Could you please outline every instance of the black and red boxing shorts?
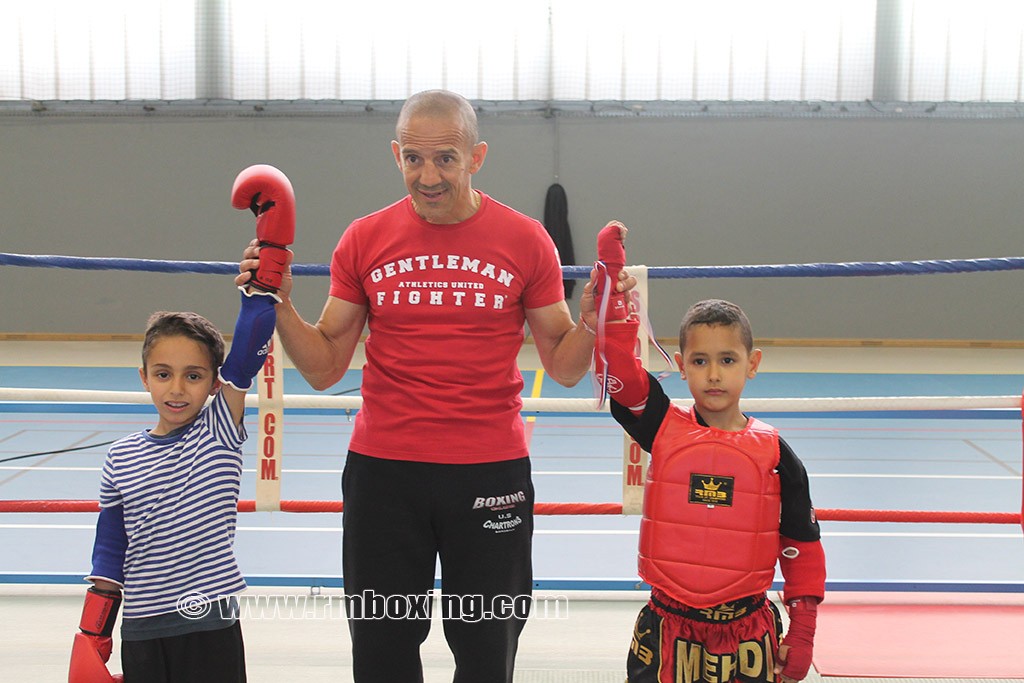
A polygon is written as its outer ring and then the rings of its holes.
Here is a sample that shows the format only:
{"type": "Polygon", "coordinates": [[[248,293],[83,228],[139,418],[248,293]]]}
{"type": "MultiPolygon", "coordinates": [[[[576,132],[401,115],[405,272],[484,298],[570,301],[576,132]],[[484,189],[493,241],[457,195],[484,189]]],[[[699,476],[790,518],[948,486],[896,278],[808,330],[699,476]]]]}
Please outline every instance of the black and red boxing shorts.
{"type": "Polygon", "coordinates": [[[736,680],[745,683],[772,683],[777,680],[774,672],[781,622],[777,609],[765,594],[751,596],[713,607],[700,609],[681,604],[655,589],[637,618],[627,661],[627,683],[731,683],[736,680]]]}

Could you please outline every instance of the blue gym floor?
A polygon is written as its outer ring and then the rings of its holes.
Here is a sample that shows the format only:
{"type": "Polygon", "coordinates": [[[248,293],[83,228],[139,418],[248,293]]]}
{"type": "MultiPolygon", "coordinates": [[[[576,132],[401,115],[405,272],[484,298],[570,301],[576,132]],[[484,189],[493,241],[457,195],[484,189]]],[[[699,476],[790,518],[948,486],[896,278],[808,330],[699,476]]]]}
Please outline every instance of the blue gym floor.
{"type": "MultiPolygon", "coordinates": [[[[817,508],[1015,512],[1021,509],[1022,446],[1020,412],[1016,410],[758,414],[776,426],[807,466],[817,508]]],[[[1020,526],[822,522],[830,589],[859,590],[1024,592],[1024,545],[1020,526]]],[[[621,502],[622,432],[608,415],[546,414],[534,418],[531,451],[538,502],[621,502]]],[[[537,588],[626,590],[638,587],[635,566],[638,518],[618,516],[540,517],[536,521],[534,568],[537,588]]],[[[340,585],[340,514],[252,513],[240,515],[236,551],[251,585],[340,585]]],[[[61,450],[109,441],[155,424],[153,407],[0,402],[0,459],[61,450]]],[[[88,571],[95,513],[0,514],[0,536],[7,551],[0,557],[0,583],[78,583],[88,571]]],[[[1020,395],[1024,375],[776,372],[762,373],[748,385],[747,397],[943,396],[1020,395]]],[[[299,410],[285,411],[283,500],[339,500],[341,471],[352,421],[343,411],[299,410]]],[[[96,499],[104,446],[50,454],[0,463],[0,499],[96,499]]],[[[140,391],[137,370],[127,367],[72,367],[0,365],[1,386],[140,391]]],[[[249,432],[241,497],[254,498],[255,411],[245,418],[249,432]]],[[[569,391],[545,377],[539,395],[554,398],[591,396],[589,379],[569,391]]],[[[359,372],[354,370],[326,394],[358,394],[359,372]]],[[[295,371],[285,373],[286,394],[313,393],[295,371]]],[[[664,382],[671,397],[686,397],[686,387],[675,375],[664,382]]],[[[528,371],[524,394],[532,392],[536,373],[528,371]]]]}

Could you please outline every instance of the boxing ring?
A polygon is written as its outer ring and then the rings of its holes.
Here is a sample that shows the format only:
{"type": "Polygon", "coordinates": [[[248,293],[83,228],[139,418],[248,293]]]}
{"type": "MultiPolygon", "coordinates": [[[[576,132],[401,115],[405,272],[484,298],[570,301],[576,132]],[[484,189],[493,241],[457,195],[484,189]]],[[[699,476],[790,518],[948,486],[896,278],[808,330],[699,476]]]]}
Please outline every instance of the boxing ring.
{"type": "MultiPolygon", "coordinates": [[[[828,592],[843,595],[911,594],[916,602],[941,602],[947,594],[973,595],[1002,607],[1024,605],[1022,521],[1021,373],[964,375],[906,374],[891,370],[877,374],[774,372],[766,367],[750,384],[741,408],[775,425],[807,466],[829,565],[828,592]]],[[[0,584],[80,586],[91,546],[100,469],[108,441],[151,424],[154,411],[132,367],[88,368],[0,364],[0,513],[0,525],[8,546],[20,549],[0,566],[0,584]]],[[[588,380],[569,390],[545,379],[539,367],[524,367],[524,417],[528,422],[536,487],[535,586],[538,591],[635,601],[643,587],[634,574],[638,517],[623,514],[623,437],[605,408],[597,408],[588,380]]],[[[260,474],[260,397],[248,396],[247,431],[237,547],[246,580],[254,587],[336,591],[340,588],[340,476],[351,419],[360,406],[358,367],[328,392],[313,392],[292,368],[283,367],[281,497],[277,511],[257,510],[256,489],[260,474]]],[[[647,278],[738,277],[841,277],[942,274],[1024,269],[1024,258],[983,260],[672,268],[648,268],[647,278]]],[[[37,256],[0,254],[0,266],[234,274],[238,264],[37,256]]],[[[669,395],[686,405],[686,386],[675,376],[664,380],[669,395]]],[[[327,266],[295,265],[296,276],[326,276],[327,266]]],[[[624,649],[631,621],[628,611],[614,629],[624,649]]],[[[565,267],[567,277],[587,277],[589,267],[565,267]]]]}

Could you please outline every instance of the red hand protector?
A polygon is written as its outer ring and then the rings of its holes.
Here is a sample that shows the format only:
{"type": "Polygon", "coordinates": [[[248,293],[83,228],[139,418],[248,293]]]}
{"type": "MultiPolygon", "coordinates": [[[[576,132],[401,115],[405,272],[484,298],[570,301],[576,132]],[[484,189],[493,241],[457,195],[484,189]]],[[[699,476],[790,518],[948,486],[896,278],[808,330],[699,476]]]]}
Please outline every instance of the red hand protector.
{"type": "Polygon", "coordinates": [[[594,370],[600,382],[611,369],[607,386],[609,396],[621,405],[639,414],[643,411],[649,392],[649,375],[642,365],[637,353],[638,342],[637,333],[640,323],[636,319],[622,323],[604,326],[601,335],[595,343],[598,347],[594,357],[594,370]],[[599,344],[600,339],[604,341],[603,349],[599,344]]]}
{"type": "Polygon", "coordinates": [[[238,174],[234,182],[231,195],[232,206],[237,209],[251,209],[256,217],[256,234],[260,245],[259,266],[251,281],[252,285],[264,291],[275,292],[279,289],[287,261],[286,247],[294,242],[295,226],[295,201],[293,188],[287,177],[277,168],[264,164],[249,166],[238,174]]]}
{"type": "Polygon", "coordinates": [[[784,578],[783,599],[787,604],[790,600],[802,597],[814,597],[820,600],[824,599],[826,574],[824,553],[820,540],[802,542],[780,535],[779,565],[784,578]]]}
{"type": "Polygon", "coordinates": [[[781,672],[783,676],[798,681],[805,678],[810,668],[812,662],[814,637],[816,628],[816,620],[818,599],[810,597],[802,597],[789,601],[787,604],[790,621],[789,628],[781,644],[789,648],[783,660],[780,648],[780,657],[779,662],[783,667],[781,672]]]}
{"type": "MultiPolygon", "coordinates": [[[[608,306],[606,320],[622,320],[628,318],[629,310],[625,293],[616,291],[616,287],[619,281],[619,274],[625,265],[625,250],[624,246],[625,228],[622,224],[616,221],[611,221],[600,231],[597,240],[597,250],[598,260],[603,264],[610,282],[608,286],[608,306]]],[[[605,278],[599,274],[594,290],[595,302],[600,310],[602,301],[605,296],[605,278]]]]}

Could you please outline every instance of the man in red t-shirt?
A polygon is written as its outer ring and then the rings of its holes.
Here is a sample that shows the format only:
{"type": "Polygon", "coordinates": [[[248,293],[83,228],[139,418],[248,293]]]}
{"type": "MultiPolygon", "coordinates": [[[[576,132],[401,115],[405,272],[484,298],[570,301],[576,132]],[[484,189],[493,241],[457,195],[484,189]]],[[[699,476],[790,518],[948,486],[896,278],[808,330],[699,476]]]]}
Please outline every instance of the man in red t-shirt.
{"type": "MultiPolygon", "coordinates": [[[[289,358],[314,388],[324,390],[339,381],[348,367],[365,325],[369,327],[362,384],[363,406],[357,416],[343,476],[344,515],[343,568],[356,682],[422,681],[419,647],[428,634],[435,565],[440,557],[443,625],[456,662],[455,683],[511,681],[518,638],[528,613],[532,582],[531,554],[533,493],[527,447],[520,411],[523,383],[516,360],[528,324],[545,371],[561,385],[574,386],[589,370],[597,319],[590,291],[581,299],[581,321],[576,324],[566,304],[557,249],[541,224],[472,188],[471,178],[483,165],[488,145],[479,140],[475,110],[463,97],[446,91],[426,91],[409,98],[399,114],[392,150],[409,192],[402,200],[353,222],[343,234],[332,257],[330,296],[316,325],[304,322],[291,303],[291,272],[283,275],[276,327],[289,358]]],[[[236,283],[246,283],[259,250],[254,242],[246,251],[236,283]]],[[[632,288],[636,281],[624,274],[620,289],[632,288]]]]}

